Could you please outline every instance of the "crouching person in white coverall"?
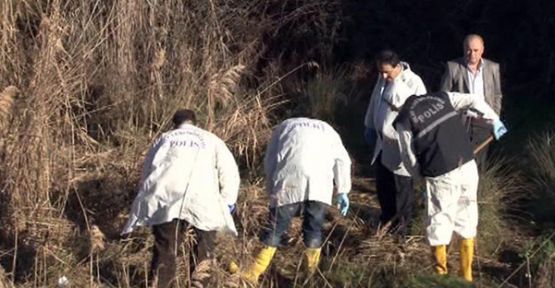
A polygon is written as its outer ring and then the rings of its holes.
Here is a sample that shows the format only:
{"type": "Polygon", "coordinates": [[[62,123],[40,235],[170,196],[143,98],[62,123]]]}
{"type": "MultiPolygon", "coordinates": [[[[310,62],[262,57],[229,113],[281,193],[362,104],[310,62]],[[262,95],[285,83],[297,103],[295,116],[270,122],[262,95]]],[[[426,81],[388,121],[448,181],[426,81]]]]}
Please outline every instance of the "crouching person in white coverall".
{"type": "Polygon", "coordinates": [[[453,231],[462,237],[460,249],[460,275],[468,281],[472,281],[472,265],[475,237],[477,232],[478,218],[477,191],[479,178],[471,143],[456,111],[465,108],[473,108],[480,112],[483,118],[491,123],[495,139],[499,138],[507,131],[497,115],[478,95],[444,92],[419,96],[411,96],[405,103],[394,123],[400,138],[400,146],[405,166],[414,177],[423,176],[426,184],[428,221],[426,230],[428,240],[433,249],[436,273],[447,274],[447,245],[450,243],[453,231]]]}
{"type": "Polygon", "coordinates": [[[280,243],[281,236],[288,228],[293,217],[303,215],[303,238],[306,249],[304,254],[305,268],[309,274],[313,274],[316,270],[319,263],[321,247],[323,241],[322,230],[326,208],[332,201],[334,183],[337,190],[336,199],[342,215],[346,215],[349,205],[349,200],[347,196],[351,189],[351,161],[338,133],[328,124],[322,121],[308,118],[291,118],[284,121],[275,128],[265,154],[266,189],[269,194],[270,204],[269,225],[264,230],[261,236],[261,241],[266,245],[255,257],[255,261],[241,272],[241,278],[255,284],[259,277],[268,267],[280,243]]]}
{"type": "Polygon", "coordinates": [[[222,231],[237,235],[231,213],[235,207],[240,181],[238,169],[232,154],[223,141],[213,134],[195,126],[196,122],[194,111],[184,109],[176,112],[172,119],[175,129],[161,135],[153,144],[145,159],[139,192],[132,205],[131,214],[122,234],[129,233],[138,226],[151,226],[155,239],[151,269],[154,287],[171,287],[175,285],[176,271],[176,257],[185,231],[189,228],[193,228],[197,237],[197,243],[193,249],[196,257],[193,266],[203,261],[213,258],[213,242],[216,231],[222,231]]]}

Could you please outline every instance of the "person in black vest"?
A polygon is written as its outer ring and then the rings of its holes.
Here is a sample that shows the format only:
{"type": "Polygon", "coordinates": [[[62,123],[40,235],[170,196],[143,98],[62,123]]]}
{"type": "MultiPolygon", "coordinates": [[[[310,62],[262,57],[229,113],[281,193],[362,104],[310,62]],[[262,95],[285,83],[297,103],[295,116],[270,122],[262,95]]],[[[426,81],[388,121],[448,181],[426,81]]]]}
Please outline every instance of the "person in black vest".
{"type": "Polygon", "coordinates": [[[433,251],[435,262],[435,269],[438,274],[447,274],[447,254],[446,247],[450,243],[453,231],[462,237],[460,250],[461,276],[468,281],[472,281],[472,263],[474,248],[474,237],[476,236],[478,220],[477,191],[479,177],[471,143],[461,122],[456,110],[472,108],[480,112],[481,117],[490,123],[495,138],[499,139],[507,130],[495,112],[481,98],[474,95],[451,92],[440,92],[419,96],[414,95],[407,99],[394,123],[395,128],[399,134],[401,154],[406,168],[414,178],[424,177],[426,185],[428,222],[426,230],[428,239],[433,251]]]}

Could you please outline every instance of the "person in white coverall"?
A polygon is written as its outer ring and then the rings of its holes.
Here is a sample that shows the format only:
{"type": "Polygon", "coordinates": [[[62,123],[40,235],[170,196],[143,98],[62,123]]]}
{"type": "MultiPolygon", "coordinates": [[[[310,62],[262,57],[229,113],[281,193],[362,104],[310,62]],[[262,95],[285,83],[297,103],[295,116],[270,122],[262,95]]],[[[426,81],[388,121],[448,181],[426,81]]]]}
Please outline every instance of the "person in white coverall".
{"type": "Polygon", "coordinates": [[[326,207],[332,203],[334,184],[337,191],[335,196],[342,215],[346,215],[349,205],[349,200],[347,195],[351,189],[351,160],[338,134],[330,125],[323,121],[307,118],[291,118],[284,121],[275,128],[265,154],[266,189],[270,199],[269,225],[264,230],[260,240],[266,245],[256,256],[254,262],[241,272],[241,277],[249,282],[256,283],[259,277],[268,267],[280,243],[282,234],[286,231],[293,217],[303,215],[303,238],[306,249],[304,254],[305,258],[305,266],[310,274],[315,272],[319,263],[322,240],[322,228],[326,207]]]}
{"type": "Polygon", "coordinates": [[[496,139],[502,136],[507,130],[497,115],[484,100],[476,95],[450,92],[440,92],[419,96],[411,96],[405,103],[394,123],[399,135],[401,152],[405,166],[412,176],[425,178],[427,199],[427,238],[432,248],[435,261],[435,269],[438,274],[447,274],[447,247],[454,231],[462,237],[460,249],[460,275],[468,281],[472,281],[472,265],[474,246],[474,239],[477,233],[478,217],[477,192],[479,176],[471,143],[456,110],[472,108],[480,112],[481,118],[487,121],[496,139]]]}
{"type": "Polygon", "coordinates": [[[176,255],[183,238],[183,232],[192,227],[197,235],[197,244],[194,248],[198,263],[212,257],[213,242],[216,231],[223,231],[237,235],[232,216],[238,194],[240,179],[237,165],[232,154],[223,141],[213,134],[195,126],[196,119],[193,111],[184,109],[176,112],[173,117],[174,130],[164,133],[154,142],[145,159],[139,192],[132,205],[131,214],[122,234],[130,233],[137,226],[151,226],[155,239],[151,269],[153,276],[153,286],[158,287],[173,287],[176,275],[176,255]]]}
{"type": "Polygon", "coordinates": [[[397,133],[392,124],[399,111],[402,107],[406,99],[412,95],[421,95],[426,93],[426,89],[421,78],[412,71],[407,63],[401,62],[396,52],[385,50],[378,54],[375,61],[380,74],[374,87],[364,120],[366,142],[370,145],[374,145],[374,149],[371,164],[375,164],[376,189],[381,211],[380,221],[381,225],[389,224],[402,235],[406,234],[407,226],[412,217],[414,197],[413,181],[403,165],[399,149],[397,133]]]}

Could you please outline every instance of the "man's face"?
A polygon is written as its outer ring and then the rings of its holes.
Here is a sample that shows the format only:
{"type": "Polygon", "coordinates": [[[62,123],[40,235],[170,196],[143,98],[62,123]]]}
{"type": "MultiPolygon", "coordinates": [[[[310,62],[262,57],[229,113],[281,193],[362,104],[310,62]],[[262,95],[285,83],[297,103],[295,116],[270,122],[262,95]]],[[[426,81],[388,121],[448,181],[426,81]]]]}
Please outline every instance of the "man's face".
{"type": "Polygon", "coordinates": [[[484,51],[484,46],[482,41],[478,38],[471,38],[465,45],[464,50],[466,59],[469,64],[474,65],[478,64],[480,61],[482,57],[482,55],[484,51]]]}
{"type": "Polygon", "coordinates": [[[392,81],[400,74],[401,70],[401,66],[399,65],[393,66],[389,64],[382,64],[378,65],[378,67],[379,73],[381,73],[382,77],[388,81],[392,81]]]}

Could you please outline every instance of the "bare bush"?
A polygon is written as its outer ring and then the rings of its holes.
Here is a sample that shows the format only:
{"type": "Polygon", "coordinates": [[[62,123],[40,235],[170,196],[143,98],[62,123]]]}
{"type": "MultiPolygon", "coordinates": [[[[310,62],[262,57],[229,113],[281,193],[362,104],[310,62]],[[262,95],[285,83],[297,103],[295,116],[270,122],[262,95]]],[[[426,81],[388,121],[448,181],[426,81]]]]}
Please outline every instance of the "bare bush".
{"type": "MultiPolygon", "coordinates": [[[[31,278],[35,286],[53,286],[62,272],[73,284],[93,286],[102,281],[129,288],[146,281],[145,258],[133,263],[131,254],[148,250],[148,241],[138,241],[130,246],[145,245],[133,251],[127,246],[118,244],[117,236],[134,192],[143,155],[152,139],[168,128],[171,116],[180,106],[197,110],[202,125],[226,140],[244,167],[256,168],[271,127],[269,112],[279,106],[280,76],[288,72],[264,67],[279,67],[280,63],[261,59],[265,49],[263,38],[282,25],[281,18],[291,23],[304,17],[303,11],[310,11],[315,18],[319,14],[318,1],[306,1],[282,11],[274,4],[269,7],[267,1],[87,1],[10,1],[0,4],[0,86],[17,85],[25,96],[14,106],[11,87],[0,98],[0,112],[3,136],[0,193],[1,249],[9,249],[1,256],[11,277],[21,284],[31,278]],[[5,124],[9,113],[10,125],[5,124]]],[[[254,168],[250,174],[259,174],[254,168]]]]}

